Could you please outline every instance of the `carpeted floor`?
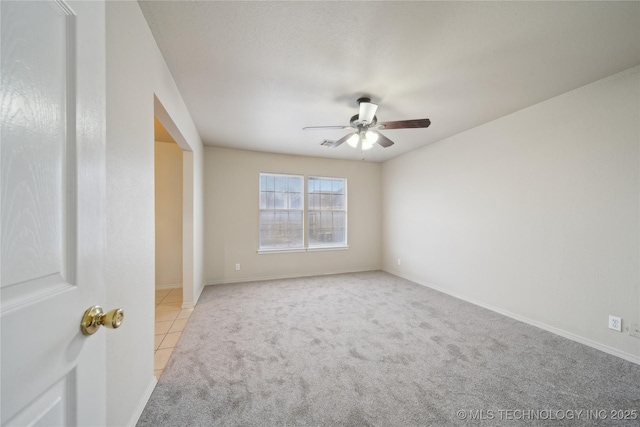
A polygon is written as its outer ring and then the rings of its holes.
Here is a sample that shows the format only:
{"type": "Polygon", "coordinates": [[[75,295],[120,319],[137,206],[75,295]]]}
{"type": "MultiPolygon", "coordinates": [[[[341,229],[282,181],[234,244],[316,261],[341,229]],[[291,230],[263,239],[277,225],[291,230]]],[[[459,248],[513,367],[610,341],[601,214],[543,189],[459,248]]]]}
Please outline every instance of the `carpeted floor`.
{"type": "Polygon", "coordinates": [[[323,426],[525,425],[584,426],[591,425],[640,426],[640,366],[383,272],[368,272],[351,274],[233,284],[206,287],[177,346],[137,425],[142,426],[323,426]]]}

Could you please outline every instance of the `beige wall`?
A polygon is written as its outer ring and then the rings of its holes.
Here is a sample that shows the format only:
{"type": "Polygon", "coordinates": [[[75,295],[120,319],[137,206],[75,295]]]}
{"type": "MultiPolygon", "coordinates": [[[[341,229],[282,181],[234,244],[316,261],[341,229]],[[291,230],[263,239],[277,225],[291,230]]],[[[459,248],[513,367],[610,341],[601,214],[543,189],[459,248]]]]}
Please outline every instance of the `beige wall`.
{"type": "Polygon", "coordinates": [[[205,154],[205,281],[210,284],[248,280],[314,275],[379,269],[381,252],[380,235],[381,228],[380,205],[380,164],[355,161],[345,161],[261,153],[237,150],[207,147],[205,154]],[[310,252],[257,254],[259,227],[259,172],[285,173],[337,177],[346,177],[348,189],[348,243],[351,249],[310,252]],[[241,263],[241,271],[235,271],[235,263],[241,263]]]}
{"type": "Polygon", "coordinates": [[[155,141],[155,283],[156,289],[161,289],[182,287],[182,275],[183,203],[183,160],[182,149],[174,142],[161,142],[155,141]]]}
{"type": "Polygon", "coordinates": [[[154,114],[158,117],[184,151],[186,180],[190,185],[188,194],[183,193],[189,205],[184,208],[185,236],[184,253],[190,255],[189,262],[183,262],[188,282],[184,281],[185,300],[197,298],[202,289],[202,143],[187,109],[150,31],[137,2],[106,2],[106,86],[107,100],[106,151],[107,199],[106,204],[107,228],[106,259],[107,307],[124,309],[126,315],[124,325],[115,333],[107,334],[107,425],[112,426],[135,425],[156,383],[153,369],[155,264],[154,149],[154,114]]]}
{"type": "Polygon", "coordinates": [[[383,167],[383,269],[414,280],[622,357],[640,363],[640,339],[607,329],[608,315],[621,316],[624,329],[632,322],[640,322],[640,125],[640,68],[635,68],[549,100],[385,163],[383,167]]]}

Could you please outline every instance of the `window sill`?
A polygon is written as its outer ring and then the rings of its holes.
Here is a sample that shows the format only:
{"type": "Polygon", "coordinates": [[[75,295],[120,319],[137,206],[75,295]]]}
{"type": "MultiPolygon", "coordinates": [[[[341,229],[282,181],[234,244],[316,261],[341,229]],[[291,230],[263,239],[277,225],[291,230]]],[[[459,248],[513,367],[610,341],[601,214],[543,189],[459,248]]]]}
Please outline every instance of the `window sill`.
{"type": "Polygon", "coordinates": [[[280,249],[274,248],[276,249],[258,249],[257,252],[259,254],[263,254],[282,253],[289,253],[306,252],[306,248],[286,248],[280,249]]]}
{"type": "Polygon", "coordinates": [[[347,250],[351,248],[347,245],[342,245],[340,246],[324,246],[310,247],[306,250],[310,252],[321,251],[344,250],[347,250]]]}
{"type": "Polygon", "coordinates": [[[271,249],[258,249],[256,253],[260,254],[288,253],[313,252],[324,251],[343,250],[347,250],[351,247],[344,245],[346,246],[328,246],[320,247],[298,248],[271,249]]]}

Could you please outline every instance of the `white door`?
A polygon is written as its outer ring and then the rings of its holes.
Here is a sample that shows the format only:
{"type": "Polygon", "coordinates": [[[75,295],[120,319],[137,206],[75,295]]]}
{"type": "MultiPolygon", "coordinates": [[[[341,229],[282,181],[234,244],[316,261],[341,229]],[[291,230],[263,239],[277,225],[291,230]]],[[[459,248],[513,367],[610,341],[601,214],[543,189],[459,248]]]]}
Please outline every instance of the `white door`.
{"type": "Polygon", "coordinates": [[[1,251],[0,304],[1,340],[1,425],[105,425],[105,334],[118,332],[101,330],[89,337],[80,332],[81,316],[90,305],[103,305],[105,296],[103,273],[105,170],[105,18],[103,2],[4,1],[0,2],[1,48],[1,219],[0,223],[1,251]]]}

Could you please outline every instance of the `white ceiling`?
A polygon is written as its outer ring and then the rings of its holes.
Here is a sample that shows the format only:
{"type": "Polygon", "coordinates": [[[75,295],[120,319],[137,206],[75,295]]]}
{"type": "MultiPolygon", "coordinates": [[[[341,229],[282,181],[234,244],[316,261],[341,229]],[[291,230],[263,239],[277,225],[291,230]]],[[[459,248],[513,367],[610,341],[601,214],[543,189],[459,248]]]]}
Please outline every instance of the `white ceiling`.
{"type": "Polygon", "coordinates": [[[640,2],[296,2],[140,1],[140,6],[185,101],[205,145],[321,157],[383,161],[466,130],[631,67],[640,64],[640,2]],[[302,127],[320,125],[347,125],[351,116],[358,113],[356,99],[366,93],[379,105],[377,116],[380,121],[431,118],[432,124],[428,129],[407,129],[382,131],[397,144],[389,148],[375,147],[363,154],[345,144],[333,150],[318,144],[324,139],[339,139],[349,130],[303,131],[302,127]]]}

